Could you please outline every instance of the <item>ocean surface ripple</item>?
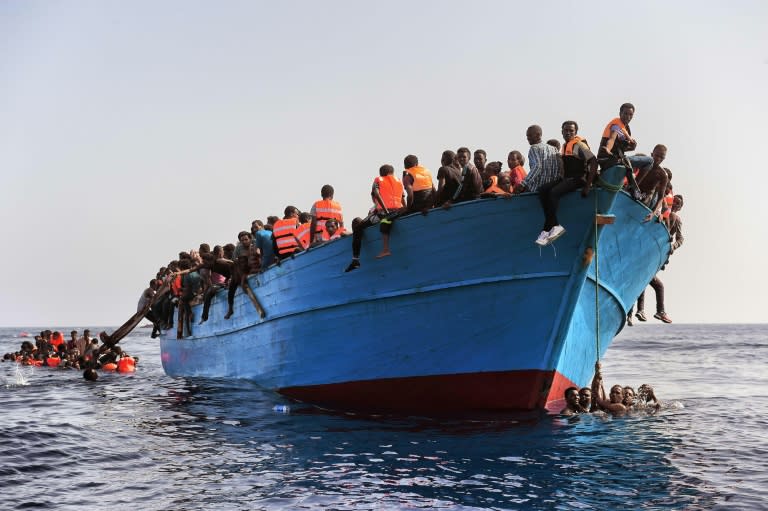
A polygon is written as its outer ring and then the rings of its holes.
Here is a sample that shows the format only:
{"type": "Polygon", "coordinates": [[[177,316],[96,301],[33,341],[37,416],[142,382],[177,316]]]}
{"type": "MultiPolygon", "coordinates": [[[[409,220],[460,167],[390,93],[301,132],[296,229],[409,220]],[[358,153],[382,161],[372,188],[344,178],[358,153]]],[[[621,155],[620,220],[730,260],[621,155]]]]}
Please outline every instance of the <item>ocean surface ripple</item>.
{"type": "MultiPolygon", "coordinates": [[[[768,374],[765,370],[768,342],[768,325],[644,325],[626,329],[615,341],[602,365],[607,384],[653,384],[665,407],[657,414],[614,418],[592,415],[570,420],[537,414],[478,416],[449,419],[381,416],[369,417],[330,412],[290,402],[245,380],[169,379],[161,369],[158,344],[141,328],[120,343],[127,351],[141,358],[135,375],[103,374],[97,382],[85,383],[79,371],[20,367],[8,362],[0,364],[0,394],[3,403],[0,430],[0,509],[110,510],[445,509],[594,510],[671,509],[768,509],[768,374]],[[288,412],[275,411],[275,405],[288,405],[288,412]]],[[[14,351],[21,342],[17,333],[41,329],[0,329],[0,352],[14,351]]]]}

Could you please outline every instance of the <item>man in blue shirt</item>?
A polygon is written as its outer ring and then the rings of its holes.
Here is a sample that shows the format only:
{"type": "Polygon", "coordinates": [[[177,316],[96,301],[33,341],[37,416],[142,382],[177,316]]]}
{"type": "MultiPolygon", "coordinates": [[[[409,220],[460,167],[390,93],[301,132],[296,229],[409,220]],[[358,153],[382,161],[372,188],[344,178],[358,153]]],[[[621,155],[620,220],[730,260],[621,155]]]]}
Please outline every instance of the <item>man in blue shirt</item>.
{"type": "Polygon", "coordinates": [[[264,228],[264,224],[259,220],[253,220],[251,227],[251,231],[253,238],[253,244],[260,250],[262,258],[261,267],[264,269],[271,265],[275,261],[274,244],[273,246],[272,232],[264,228]]]}

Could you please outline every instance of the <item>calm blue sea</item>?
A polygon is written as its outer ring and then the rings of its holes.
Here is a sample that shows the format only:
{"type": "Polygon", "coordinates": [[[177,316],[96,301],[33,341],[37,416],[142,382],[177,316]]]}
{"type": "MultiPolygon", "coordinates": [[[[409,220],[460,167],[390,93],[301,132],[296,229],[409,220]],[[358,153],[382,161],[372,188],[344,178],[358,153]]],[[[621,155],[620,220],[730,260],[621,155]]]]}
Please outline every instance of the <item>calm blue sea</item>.
{"type": "MultiPolygon", "coordinates": [[[[132,375],[104,374],[96,383],[86,383],[79,372],[42,368],[19,370],[15,364],[0,363],[0,489],[0,509],[110,510],[443,509],[595,510],[676,509],[768,509],[768,325],[676,325],[644,324],[622,331],[602,363],[606,384],[653,384],[665,407],[658,415],[620,418],[583,417],[572,421],[539,415],[512,415],[445,420],[387,417],[372,418],[322,412],[311,407],[291,405],[288,413],[274,412],[274,407],[288,402],[247,382],[168,378],[162,371],[157,343],[149,338],[149,330],[139,329],[120,343],[129,353],[140,356],[138,372],[132,375]]],[[[19,331],[37,332],[39,328],[0,329],[0,354],[17,349],[19,331]]]]}

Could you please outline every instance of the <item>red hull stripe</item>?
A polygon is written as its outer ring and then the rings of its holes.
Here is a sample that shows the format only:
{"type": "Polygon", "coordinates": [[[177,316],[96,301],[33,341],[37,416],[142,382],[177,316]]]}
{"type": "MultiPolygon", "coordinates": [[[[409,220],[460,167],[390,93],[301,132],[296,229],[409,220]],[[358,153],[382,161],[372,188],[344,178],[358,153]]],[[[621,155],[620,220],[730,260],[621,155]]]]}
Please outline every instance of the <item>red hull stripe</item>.
{"type": "Polygon", "coordinates": [[[280,393],[293,399],[341,410],[379,412],[412,412],[427,413],[481,411],[528,410],[544,408],[549,400],[562,400],[563,390],[574,384],[556,371],[524,370],[382,379],[319,385],[290,387],[279,389],[280,393]]]}

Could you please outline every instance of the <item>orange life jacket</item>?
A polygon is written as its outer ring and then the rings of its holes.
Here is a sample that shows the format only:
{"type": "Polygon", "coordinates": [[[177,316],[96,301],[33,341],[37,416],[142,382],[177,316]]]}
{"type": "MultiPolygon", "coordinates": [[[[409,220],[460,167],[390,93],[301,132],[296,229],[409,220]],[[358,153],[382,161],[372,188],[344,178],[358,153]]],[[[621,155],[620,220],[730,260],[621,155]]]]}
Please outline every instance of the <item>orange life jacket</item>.
{"type": "Polygon", "coordinates": [[[307,222],[300,224],[296,231],[296,236],[299,240],[303,248],[307,248],[310,243],[310,232],[311,222],[307,222]]]}
{"type": "Polygon", "coordinates": [[[491,193],[503,195],[510,195],[510,193],[505,191],[498,186],[498,176],[490,176],[491,185],[483,191],[486,193],[491,193]]]}
{"type": "Polygon", "coordinates": [[[579,136],[575,136],[565,144],[562,151],[562,156],[573,156],[573,148],[578,142],[582,142],[589,147],[585,139],[579,136]]]}
{"type": "Polygon", "coordinates": [[[626,138],[630,138],[630,134],[625,124],[621,120],[621,119],[617,117],[610,121],[604,130],[602,136],[604,138],[610,138],[611,133],[611,129],[614,125],[619,126],[623,134],[626,138]]]}
{"type": "Polygon", "coordinates": [[[49,343],[56,348],[65,342],[62,334],[58,332],[54,332],[49,343]]]}
{"type": "Polygon", "coordinates": [[[412,188],[413,192],[416,192],[424,190],[429,190],[433,188],[433,182],[431,172],[426,168],[418,165],[405,170],[406,173],[412,177],[414,182],[412,188]]]}
{"type": "Polygon", "coordinates": [[[316,217],[318,224],[322,223],[324,224],[325,220],[332,219],[338,220],[339,224],[343,223],[342,208],[340,204],[332,199],[325,199],[315,202],[314,206],[316,217]]]}
{"type": "Polygon", "coordinates": [[[102,366],[102,370],[107,371],[115,371],[117,368],[117,364],[110,362],[111,363],[107,363],[102,366]]]}
{"type": "Polygon", "coordinates": [[[297,218],[290,218],[288,219],[281,219],[274,223],[273,228],[273,236],[276,242],[278,253],[280,255],[291,254],[297,250],[299,246],[295,238],[296,232],[299,225],[297,218]]]}
{"type": "MultiPolygon", "coordinates": [[[[386,208],[391,211],[405,207],[402,200],[404,187],[401,181],[390,173],[389,175],[376,177],[374,181],[374,186],[378,186],[379,193],[383,201],[386,208]]],[[[381,210],[380,206],[376,201],[376,210],[381,210]]]]}
{"type": "Polygon", "coordinates": [[[122,357],[119,361],[117,365],[117,371],[122,373],[123,372],[135,372],[135,359],[132,357],[126,356],[128,357],[122,357]]]}
{"type": "Polygon", "coordinates": [[[46,361],[48,366],[51,367],[56,367],[61,363],[61,359],[57,357],[48,357],[46,361]]]}
{"type": "Polygon", "coordinates": [[[326,220],[331,219],[338,220],[340,227],[343,222],[342,208],[340,204],[332,199],[324,199],[315,202],[314,205],[316,224],[315,236],[320,235],[320,238],[324,236],[326,220]]]}
{"type": "Polygon", "coordinates": [[[521,183],[527,176],[527,171],[521,166],[519,165],[509,170],[510,180],[512,188],[521,183]]]}
{"type": "Polygon", "coordinates": [[[665,195],[664,201],[666,208],[662,213],[663,220],[668,220],[670,216],[671,210],[674,200],[674,195],[672,193],[665,195]]]}

